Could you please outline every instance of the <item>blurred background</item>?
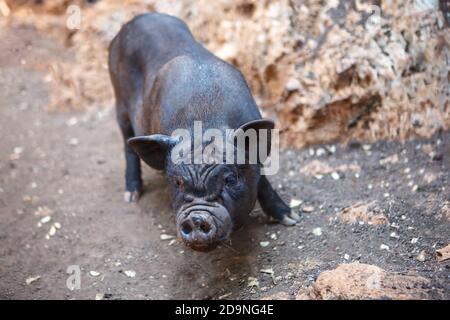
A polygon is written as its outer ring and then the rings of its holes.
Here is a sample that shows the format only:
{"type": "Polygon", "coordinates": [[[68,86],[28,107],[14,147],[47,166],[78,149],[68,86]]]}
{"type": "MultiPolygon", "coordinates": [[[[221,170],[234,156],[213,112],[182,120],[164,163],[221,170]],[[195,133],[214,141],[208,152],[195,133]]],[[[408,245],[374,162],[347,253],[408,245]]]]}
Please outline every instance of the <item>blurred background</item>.
{"type": "Polygon", "coordinates": [[[389,1],[253,0],[182,1],[170,0],[90,0],[69,1],[65,0],[0,0],[2,37],[8,39],[8,28],[18,24],[33,28],[42,36],[57,39],[61,46],[57,48],[47,48],[43,45],[33,48],[35,61],[28,61],[27,68],[38,68],[47,73],[47,79],[51,92],[48,110],[84,109],[112,104],[112,93],[107,70],[107,46],[122,25],[135,15],[151,11],[165,12],[179,17],[186,21],[197,39],[218,56],[237,66],[244,74],[260,106],[266,115],[278,120],[284,145],[299,147],[312,143],[319,143],[356,138],[369,141],[385,138],[403,140],[412,136],[429,137],[438,130],[448,129],[450,123],[449,100],[449,76],[450,65],[448,21],[448,1],[428,0],[389,1]]]}
{"type": "Polygon", "coordinates": [[[183,0],[0,0],[0,299],[450,299],[450,90],[449,13],[450,1],[426,0],[183,0]],[[247,224],[213,252],[206,254],[189,250],[177,239],[169,192],[163,176],[143,165],[144,194],[136,204],[124,203],[124,165],[123,142],[115,119],[113,94],[107,67],[108,45],[123,24],[136,15],[153,11],[165,12],[184,19],[198,40],[214,53],[242,70],[264,115],[275,119],[281,132],[280,172],[269,178],[274,188],[301,218],[297,226],[289,228],[270,222],[257,205],[247,224]],[[73,270],[79,270],[79,288],[70,283],[73,270]]]}

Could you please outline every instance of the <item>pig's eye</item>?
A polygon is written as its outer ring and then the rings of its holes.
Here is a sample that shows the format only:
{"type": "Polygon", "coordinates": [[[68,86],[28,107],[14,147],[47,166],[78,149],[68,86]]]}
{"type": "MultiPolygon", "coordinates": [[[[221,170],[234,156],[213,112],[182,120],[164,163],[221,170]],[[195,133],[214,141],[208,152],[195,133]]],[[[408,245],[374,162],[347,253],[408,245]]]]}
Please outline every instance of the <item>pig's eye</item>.
{"type": "Polygon", "coordinates": [[[235,186],[237,184],[238,180],[237,176],[233,174],[232,174],[225,176],[225,184],[229,187],[235,186]]]}
{"type": "Polygon", "coordinates": [[[176,178],[175,181],[175,185],[177,188],[181,188],[183,185],[183,180],[180,178],[176,178]]]}

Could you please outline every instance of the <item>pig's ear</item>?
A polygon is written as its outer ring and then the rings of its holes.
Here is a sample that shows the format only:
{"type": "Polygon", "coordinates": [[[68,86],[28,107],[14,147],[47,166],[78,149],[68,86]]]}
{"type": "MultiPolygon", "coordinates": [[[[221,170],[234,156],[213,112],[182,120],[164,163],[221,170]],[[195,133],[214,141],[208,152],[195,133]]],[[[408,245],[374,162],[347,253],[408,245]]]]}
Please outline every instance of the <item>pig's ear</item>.
{"type": "Polygon", "coordinates": [[[155,135],[141,136],[130,138],[127,142],[143,161],[153,168],[159,170],[163,170],[165,167],[165,165],[167,154],[170,151],[171,147],[175,145],[177,141],[175,138],[166,135],[158,134],[153,134],[155,135]]]}
{"type": "Polygon", "coordinates": [[[265,129],[270,130],[274,129],[275,125],[274,121],[271,121],[273,120],[262,118],[264,119],[259,119],[250,121],[242,125],[241,125],[239,129],[242,129],[244,132],[249,129],[254,129],[257,131],[260,129],[265,129]]]}
{"type": "Polygon", "coordinates": [[[271,147],[271,139],[272,131],[275,126],[275,122],[269,119],[262,118],[264,119],[253,120],[243,124],[236,130],[236,134],[240,134],[245,133],[248,129],[253,129],[257,132],[258,148],[258,162],[262,163],[266,160],[265,158],[261,159],[259,157],[259,149],[262,147],[267,151],[267,156],[270,155],[271,147]],[[267,130],[267,136],[260,136],[258,133],[261,128],[267,130]],[[262,146],[263,142],[266,146],[262,146]],[[264,139],[261,138],[264,137],[264,139]]]}

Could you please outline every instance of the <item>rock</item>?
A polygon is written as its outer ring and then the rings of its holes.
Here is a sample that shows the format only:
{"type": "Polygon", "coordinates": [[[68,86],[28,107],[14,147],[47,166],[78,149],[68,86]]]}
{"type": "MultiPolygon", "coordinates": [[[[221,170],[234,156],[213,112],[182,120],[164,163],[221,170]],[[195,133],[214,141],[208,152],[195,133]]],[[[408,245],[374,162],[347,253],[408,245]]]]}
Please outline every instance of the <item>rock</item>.
{"type": "Polygon", "coordinates": [[[136,276],[136,272],[133,270],[128,270],[124,271],[124,273],[127,277],[134,278],[136,276]]]}
{"type": "Polygon", "coordinates": [[[69,140],[69,144],[73,146],[75,146],[79,144],[79,140],[76,138],[72,138],[69,140]]]}
{"type": "Polygon", "coordinates": [[[56,234],[56,230],[57,230],[55,226],[53,225],[52,225],[49,230],[48,235],[51,237],[55,235],[56,234]]]}
{"type": "Polygon", "coordinates": [[[260,272],[263,273],[271,275],[275,274],[274,273],[274,272],[272,268],[268,268],[266,269],[261,269],[260,272]]]}
{"type": "Polygon", "coordinates": [[[354,5],[336,5],[337,1],[308,0],[304,2],[281,0],[266,2],[257,0],[221,1],[200,0],[179,2],[158,0],[144,1],[100,2],[83,11],[83,30],[68,38],[55,31],[66,27],[66,19],[45,19],[46,15],[64,17],[68,1],[25,1],[3,0],[0,12],[19,23],[39,26],[40,31],[70,44],[74,51],[74,61],[54,60],[45,65],[50,72],[43,78],[49,85],[50,110],[90,105],[103,105],[113,96],[107,72],[104,54],[111,39],[122,25],[137,13],[154,10],[175,15],[186,21],[195,37],[213,52],[239,67],[253,91],[268,111],[275,113],[283,130],[282,144],[298,147],[313,143],[325,143],[331,140],[356,138],[369,141],[382,138],[404,139],[412,135],[429,136],[441,129],[449,129],[450,117],[445,99],[448,86],[448,62],[447,58],[448,28],[444,27],[443,9],[435,5],[439,1],[400,1],[376,2],[383,17],[373,14],[373,1],[359,1],[354,5]],[[18,11],[24,6],[32,7],[26,15],[18,11]]]}
{"type": "Polygon", "coordinates": [[[302,208],[302,211],[306,213],[310,213],[314,211],[314,207],[312,206],[306,206],[302,208]]]}
{"type": "Polygon", "coordinates": [[[442,262],[446,260],[450,259],[450,244],[445,247],[437,250],[436,249],[437,260],[440,262],[442,262]]]}
{"type": "Polygon", "coordinates": [[[161,234],[160,237],[160,239],[164,241],[167,240],[171,240],[175,238],[175,236],[166,234],[161,234]]]}
{"type": "Polygon", "coordinates": [[[290,204],[289,203],[290,208],[294,208],[299,206],[303,203],[301,202],[303,201],[295,199],[291,199],[290,204]]]}
{"type": "Polygon", "coordinates": [[[416,258],[418,261],[423,262],[426,260],[426,253],[423,249],[416,258]]]}
{"type": "Polygon", "coordinates": [[[97,293],[95,296],[95,300],[103,300],[104,298],[104,294],[102,293],[97,293]]]}
{"type": "Polygon", "coordinates": [[[335,180],[339,180],[340,178],[340,177],[339,173],[335,172],[332,172],[331,175],[332,179],[335,180]]]}
{"type": "Polygon", "coordinates": [[[93,270],[89,272],[90,275],[94,277],[98,277],[100,274],[101,273],[93,270]]]}
{"type": "Polygon", "coordinates": [[[322,234],[322,229],[319,227],[315,228],[314,228],[312,232],[315,236],[321,236],[322,234]]]}
{"type": "Polygon", "coordinates": [[[345,223],[352,224],[360,222],[368,223],[375,226],[388,225],[389,221],[384,214],[375,212],[376,203],[374,202],[365,203],[359,202],[349,207],[345,208],[337,214],[338,218],[345,223]]]}
{"type": "Polygon", "coordinates": [[[43,224],[47,223],[51,220],[51,216],[44,216],[44,217],[40,219],[40,223],[43,224]]]}
{"type": "Polygon", "coordinates": [[[251,287],[259,287],[259,282],[257,278],[253,277],[248,277],[248,285],[246,286],[251,287]]]}
{"type": "Polygon", "coordinates": [[[395,232],[391,232],[390,237],[392,238],[399,239],[400,238],[398,234],[394,231],[395,232]]]}
{"type": "Polygon", "coordinates": [[[430,281],[420,276],[414,275],[404,275],[388,272],[376,266],[354,262],[352,263],[339,265],[336,269],[322,272],[312,286],[308,289],[306,293],[302,292],[297,295],[296,299],[315,299],[319,300],[340,299],[402,299],[426,299],[430,297],[430,281]]]}
{"type": "Polygon", "coordinates": [[[39,276],[30,277],[25,280],[26,285],[29,285],[38,280],[42,277],[38,275],[39,276]]]}
{"type": "Polygon", "coordinates": [[[270,242],[268,241],[261,241],[260,244],[260,246],[264,248],[268,246],[269,246],[270,242]]]}
{"type": "Polygon", "coordinates": [[[448,221],[450,221],[450,202],[448,201],[446,202],[445,202],[441,210],[442,215],[447,218],[448,221]]]}

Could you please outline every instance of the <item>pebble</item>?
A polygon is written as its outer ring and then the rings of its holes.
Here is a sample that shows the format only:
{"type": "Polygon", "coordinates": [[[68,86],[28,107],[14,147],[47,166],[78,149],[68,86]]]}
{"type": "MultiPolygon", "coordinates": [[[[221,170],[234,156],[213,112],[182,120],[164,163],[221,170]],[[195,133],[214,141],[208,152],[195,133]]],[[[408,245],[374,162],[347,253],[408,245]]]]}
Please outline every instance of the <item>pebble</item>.
{"type": "Polygon", "coordinates": [[[331,176],[333,180],[339,180],[340,178],[340,177],[339,173],[335,172],[334,172],[330,174],[332,175],[331,176]]]}
{"type": "Polygon", "coordinates": [[[426,260],[426,254],[424,250],[422,250],[416,258],[418,261],[423,262],[426,260]]]}
{"type": "Polygon", "coordinates": [[[13,151],[15,155],[19,155],[23,153],[24,148],[22,147],[15,147],[13,150],[13,151]]]}
{"type": "Polygon", "coordinates": [[[97,293],[95,296],[95,300],[103,300],[104,298],[104,294],[101,293],[97,293]]]}
{"type": "Polygon", "coordinates": [[[175,236],[166,234],[161,234],[160,237],[161,240],[170,240],[175,238],[175,236]]]}
{"type": "Polygon", "coordinates": [[[248,277],[248,285],[246,286],[251,287],[259,287],[259,282],[257,278],[253,277],[248,277]]]}
{"type": "Polygon", "coordinates": [[[412,238],[411,240],[411,244],[414,244],[418,242],[418,238],[412,238]]]}
{"type": "Polygon", "coordinates": [[[136,276],[136,272],[132,270],[128,270],[124,271],[124,273],[127,277],[134,278],[136,276]]]}
{"type": "Polygon", "coordinates": [[[334,153],[336,152],[336,146],[334,145],[330,145],[332,146],[328,146],[326,147],[329,152],[333,154],[334,153]]]}
{"type": "Polygon", "coordinates": [[[310,213],[314,211],[314,207],[312,206],[306,206],[302,208],[303,212],[310,213]]]}
{"type": "Polygon", "coordinates": [[[38,275],[39,276],[30,277],[25,280],[26,285],[29,285],[38,280],[42,277],[38,275]]]}
{"type": "Polygon", "coordinates": [[[69,144],[73,146],[75,146],[79,144],[79,140],[76,138],[72,138],[69,140],[69,144]]]}
{"type": "Polygon", "coordinates": [[[345,254],[344,257],[345,260],[349,260],[350,258],[351,257],[347,254],[345,254]]]}
{"type": "Polygon", "coordinates": [[[321,148],[318,148],[316,151],[316,156],[320,157],[321,156],[326,154],[326,153],[325,149],[321,148]]]}
{"type": "Polygon", "coordinates": [[[50,228],[50,229],[48,233],[49,236],[51,237],[55,235],[56,233],[56,228],[53,224],[50,228]]]}
{"type": "Polygon", "coordinates": [[[101,273],[93,270],[89,272],[90,275],[94,277],[98,277],[100,274],[101,273]]]}
{"type": "Polygon", "coordinates": [[[51,220],[51,216],[44,216],[44,217],[40,219],[40,223],[43,224],[47,223],[51,220]]]}
{"type": "Polygon", "coordinates": [[[388,248],[390,247],[384,244],[381,244],[380,246],[380,250],[384,250],[389,251],[390,248],[388,248]]]}
{"type": "Polygon", "coordinates": [[[289,203],[290,208],[294,208],[299,206],[301,205],[303,201],[301,200],[295,199],[291,199],[290,204],[289,203]]]}
{"type": "Polygon", "coordinates": [[[312,231],[315,236],[321,236],[322,234],[322,229],[319,227],[315,228],[314,227],[313,231],[312,231]]]}
{"type": "Polygon", "coordinates": [[[399,239],[399,235],[396,234],[396,232],[392,232],[390,235],[391,238],[394,238],[399,239]]]}
{"type": "Polygon", "coordinates": [[[270,242],[268,241],[261,241],[260,244],[260,246],[264,248],[265,247],[269,246],[270,242]]]}
{"type": "Polygon", "coordinates": [[[272,268],[269,268],[265,269],[261,269],[260,272],[263,273],[273,275],[274,273],[273,269],[272,268]]]}

